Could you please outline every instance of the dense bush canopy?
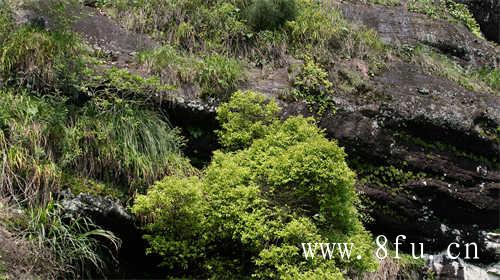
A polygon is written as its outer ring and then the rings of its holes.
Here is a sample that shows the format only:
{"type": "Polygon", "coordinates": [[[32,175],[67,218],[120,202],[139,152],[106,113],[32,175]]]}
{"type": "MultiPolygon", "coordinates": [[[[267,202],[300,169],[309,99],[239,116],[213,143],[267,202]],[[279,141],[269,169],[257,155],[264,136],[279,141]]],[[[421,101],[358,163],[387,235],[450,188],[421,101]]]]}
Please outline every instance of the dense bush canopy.
{"type": "Polygon", "coordinates": [[[300,117],[293,117],[283,121],[278,120],[270,121],[276,113],[276,105],[272,101],[267,103],[254,92],[240,92],[219,110],[219,118],[225,122],[220,133],[222,139],[237,139],[236,144],[244,144],[239,151],[235,145],[232,152],[217,151],[202,177],[167,177],[151,187],[146,195],[139,195],[132,209],[134,213],[144,218],[150,247],[149,252],[161,255],[167,267],[185,276],[197,272],[202,277],[229,275],[244,275],[262,279],[296,277],[323,273],[334,279],[341,278],[340,269],[349,262],[349,268],[363,270],[375,267],[369,252],[371,240],[361,225],[354,204],[357,199],[354,187],[354,174],[346,165],[344,151],[334,142],[327,140],[311,119],[300,117]],[[344,242],[352,239],[356,244],[355,255],[363,255],[363,260],[321,260],[306,261],[301,254],[299,243],[304,242],[344,242]],[[259,123],[258,132],[241,138],[240,133],[252,123],[259,123]]]}

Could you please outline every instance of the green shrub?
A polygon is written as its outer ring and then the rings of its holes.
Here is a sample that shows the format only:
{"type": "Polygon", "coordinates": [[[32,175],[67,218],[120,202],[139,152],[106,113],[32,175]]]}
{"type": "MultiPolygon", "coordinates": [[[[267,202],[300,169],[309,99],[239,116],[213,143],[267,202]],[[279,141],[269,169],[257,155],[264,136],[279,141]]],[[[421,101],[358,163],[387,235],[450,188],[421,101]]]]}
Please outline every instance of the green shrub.
{"type": "MultiPolygon", "coordinates": [[[[312,119],[293,117],[282,122],[277,120],[268,125],[271,132],[258,139],[245,149],[228,153],[216,152],[203,177],[186,179],[169,177],[151,187],[146,195],[139,196],[133,208],[135,213],[145,220],[146,239],[149,243],[149,252],[162,256],[166,265],[172,264],[180,277],[208,278],[223,275],[229,278],[253,277],[260,279],[307,279],[316,273],[320,275],[330,275],[330,279],[342,279],[342,269],[365,270],[373,269],[376,263],[371,255],[371,236],[363,229],[354,205],[357,198],[354,188],[354,174],[346,164],[344,151],[334,142],[327,140],[320,129],[315,126],[312,119]],[[362,260],[353,259],[341,260],[337,256],[334,261],[320,258],[305,260],[300,247],[301,242],[343,242],[347,240],[355,243],[353,255],[362,255],[362,260]],[[182,251],[181,260],[177,256],[182,251]]],[[[266,112],[268,105],[260,99],[261,110],[253,108],[250,112],[266,112]]],[[[243,95],[238,93],[229,107],[240,103],[243,95]]],[[[243,102],[244,108],[255,99],[255,95],[249,95],[249,102],[243,102]]],[[[237,133],[236,124],[226,134],[237,133]]],[[[248,126],[246,120],[241,122],[241,130],[248,126]]]]}
{"type": "Polygon", "coordinates": [[[248,9],[247,16],[248,22],[252,27],[255,31],[269,30],[273,30],[283,26],[286,21],[293,20],[297,13],[297,8],[294,0],[255,0],[248,9]]]}
{"type": "Polygon", "coordinates": [[[320,65],[316,63],[310,58],[306,58],[305,62],[300,71],[292,80],[293,87],[291,94],[297,98],[306,100],[309,104],[318,106],[321,113],[330,105],[330,98],[333,93],[333,85],[328,78],[328,74],[320,65]]]}
{"type": "Polygon", "coordinates": [[[268,126],[273,122],[278,119],[279,108],[273,100],[267,101],[264,96],[259,93],[251,91],[238,91],[232,97],[230,101],[219,106],[217,110],[217,119],[222,125],[222,129],[217,132],[221,143],[225,150],[236,150],[245,148],[252,144],[253,140],[261,138],[269,133],[268,126]]]}
{"type": "Polygon", "coordinates": [[[156,183],[149,190],[147,196],[143,195],[138,196],[132,209],[133,213],[142,217],[149,221],[145,228],[149,232],[162,234],[147,234],[143,237],[152,246],[146,251],[149,253],[157,252],[166,257],[162,265],[171,269],[178,267],[182,269],[186,269],[196,264],[196,261],[203,257],[202,240],[198,240],[205,230],[206,222],[205,214],[206,210],[206,202],[200,180],[196,177],[186,178],[167,177],[156,183]]]}

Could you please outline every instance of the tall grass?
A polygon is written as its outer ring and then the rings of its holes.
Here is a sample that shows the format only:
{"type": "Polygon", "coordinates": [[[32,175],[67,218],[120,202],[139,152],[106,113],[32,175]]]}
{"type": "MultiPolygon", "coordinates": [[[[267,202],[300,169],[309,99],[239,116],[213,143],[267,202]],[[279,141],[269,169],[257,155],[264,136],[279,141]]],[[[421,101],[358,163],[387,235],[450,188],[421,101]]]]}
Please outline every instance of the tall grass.
{"type": "Polygon", "coordinates": [[[13,85],[17,85],[46,93],[56,90],[66,93],[77,80],[83,64],[80,55],[82,48],[77,37],[74,33],[63,31],[55,31],[49,32],[33,26],[24,26],[11,32],[4,40],[0,50],[0,74],[7,84],[13,85]]]}
{"type": "Polygon", "coordinates": [[[88,218],[82,217],[75,217],[64,214],[60,205],[51,203],[44,207],[32,208],[28,210],[26,220],[23,224],[24,228],[21,228],[21,236],[26,239],[31,241],[40,251],[49,250],[54,257],[58,266],[57,270],[61,276],[67,277],[75,279],[90,276],[84,274],[94,271],[102,275],[106,266],[105,254],[114,259],[114,253],[121,245],[121,240],[115,236],[112,232],[104,230],[92,223],[88,218]],[[109,247],[102,245],[107,243],[109,247]]]}
{"type": "Polygon", "coordinates": [[[28,202],[29,204],[44,203],[50,199],[50,193],[59,187],[61,172],[60,168],[56,165],[57,149],[56,144],[62,128],[66,110],[47,98],[30,97],[24,93],[15,95],[11,92],[0,91],[0,138],[0,195],[13,198],[20,202],[28,202]]]}
{"type": "Polygon", "coordinates": [[[65,128],[64,148],[62,161],[65,167],[73,169],[85,176],[135,186],[147,185],[167,174],[178,172],[190,172],[191,168],[187,160],[182,158],[180,150],[183,141],[176,129],[171,129],[169,124],[153,112],[138,108],[122,100],[117,100],[113,103],[101,102],[92,102],[84,107],[73,119],[69,126],[65,128]]]}

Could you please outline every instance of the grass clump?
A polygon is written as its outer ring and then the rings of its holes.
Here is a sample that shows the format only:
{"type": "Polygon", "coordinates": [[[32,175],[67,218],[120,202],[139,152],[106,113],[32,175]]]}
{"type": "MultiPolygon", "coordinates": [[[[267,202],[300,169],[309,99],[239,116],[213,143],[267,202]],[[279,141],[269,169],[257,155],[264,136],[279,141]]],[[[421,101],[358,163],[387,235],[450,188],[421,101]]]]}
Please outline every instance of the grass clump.
{"type": "Polygon", "coordinates": [[[163,82],[170,83],[176,87],[181,87],[184,85],[195,85],[199,87],[202,97],[218,97],[223,99],[236,90],[246,79],[246,73],[243,64],[236,59],[216,54],[204,56],[201,60],[191,56],[182,54],[171,46],[165,45],[155,50],[142,53],[139,57],[139,62],[146,71],[160,76],[163,82]]]}
{"type": "Polygon", "coordinates": [[[204,58],[201,67],[201,69],[197,78],[203,95],[208,96],[214,96],[225,97],[235,91],[238,85],[242,83],[245,79],[243,67],[239,61],[235,59],[229,58],[219,55],[211,55],[204,58]]]}
{"type": "Polygon", "coordinates": [[[78,81],[80,72],[83,66],[83,61],[81,57],[83,50],[78,37],[72,32],[61,30],[48,31],[36,26],[23,26],[17,29],[11,29],[8,35],[0,35],[0,39],[3,37],[2,43],[0,49],[0,75],[6,84],[27,88],[44,93],[57,91],[63,94],[70,94],[75,92],[74,86],[78,81]]]}
{"type": "MultiPolygon", "coordinates": [[[[357,198],[354,188],[354,174],[347,166],[343,150],[334,142],[327,140],[310,118],[294,117],[285,121],[273,120],[261,135],[253,135],[244,149],[227,152],[218,151],[202,177],[167,177],[150,188],[147,194],[138,196],[132,210],[145,221],[146,239],[149,244],[149,253],[163,256],[165,269],[178,277],[213,277],[224,275],[230,278],[253,277],[259,279],[288,279],[288,277],[310,279],[314,275],[326,276],[330,279],[343,279],[341,270],[348,268],[362,271],[374,269],[376,264],[371,255],[371,238],[361,225],[354,204],[357,198]],[[353,255],[362,254],[362,260],[333,258],[336,261],[319,258],[304,260],[299,243],[307,241],[333,242],[342,240],[356,243],[353,255]]],[[[252,120],[265,126],[274,109],[261,97],[253,107],[256,95],[239,93],[228,103],[227,108],[237,108],[241,104],[245,111],[253,112],[246,121],[241,119],[248,115],[231,112],[231,117],[225,109],[219,111],[221,121],[228,120],[231,125],[224,125],[220,134],[227,139],[240,139],[239,135],[230,136],[246,129],[252,120]],[[242,103],[243,96],[248,96],[249,100],[242,103]],[[241,130],[236,130],[237,124],[242,124],[241,130]]]]}
{"type": "Polygon", "coordinates": [[[113,233],[104,230],[93,224],[88,218],[81,217],[63,216],[61,205],[50,203],[45,207],[40,207],[29,209],[28,214],[24,218],[20,218],[25,220],[18,223],[18,230],[23,239],[29,240],[40,251],[48,250],[55,260],[58,273],[61,277],[68,277],[72,278],[89,277],[92,270],[100,276],[104,271],[106,264],[103,253],[109,254],[109,257],[113,258],[113,251],[116,251],[120,246],[121,241],[113,233]],[[105,247],[99,240],[104,240],[108,242],[111,247],[105,247]]]}
{"type": "Polygon", "coordinates": [[[150,111],[139,108],[123,100],[117,99],[113,103],[105,101],[91,103],[82,108],[80,113],[76,115],[71,124],[65,128],[64,149],[64,156],[62,161],[67,168],[75,169],[84,176],[134,186],[146,185],[163,176],[177,171],[190,169],[188,162],[181,157],[180,150],[182,140],[176,130],[171,129],[169,125],[156,114],[150,111]]]}
{"type": "Polygon", "coordinates": [[[290,39],[289,44],[294,53],[313,56],[325,63],[339,56],[346,59],[359,58],[369,62],[375,72],[380,67],[385,57],[386,49],[384,45],[373,30],[367,29],[361,26],[353,26],[346,21],[342,14],[334,5],[330,5],[326,3],[320,3],[309,0],[298,0],[299,13],[296,18],[288,23],[286,31],[289,35],[290,39]]]}
{"type": "Polygon", "coordinates": [[[0,141],[0,160],[3,167],[0,171],[0,194],[4,197],[15,198],[21,202],[38,203],[46,203],[50,198],[50,193],[60,187],[61,169],[56,163],[57,157],[59,152],[57,144],[67,111],[57,100],[48,97],[44,98],[33,97],[23,93],[15,94],[10,91],[0,91],[0,141]]]}

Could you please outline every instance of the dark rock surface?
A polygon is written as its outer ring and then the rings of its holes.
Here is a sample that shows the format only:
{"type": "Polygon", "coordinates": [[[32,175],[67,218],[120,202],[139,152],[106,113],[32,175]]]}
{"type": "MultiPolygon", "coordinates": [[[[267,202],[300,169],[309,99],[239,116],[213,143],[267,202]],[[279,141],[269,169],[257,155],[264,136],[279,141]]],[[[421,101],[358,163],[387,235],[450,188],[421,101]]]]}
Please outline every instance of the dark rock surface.
{"type": "Polygon", "coordinates": [[[495,46],[489,42],[480,39],[468,31],[466,27],[449,23],[448,21],[431,19],[424,15],[407,11],[402,7],[387,7],[375,5],[371,6],[343,2],[338,5],[346,18],[351,21],[360,23],[375,29],[385,42],[393,44],[410,44],[421,43],[436,47],[444,52],[455,56],[467,62],[476,65],[486,65],[495,66],[499,64],[500,60],[498,52],[498,46],[495,46]]]}
{"type": "Polygon", "coordinates": [[[119,267],[116,268],[114,274],[106,276],[114,279],[144,277],[151,277],[155,278],[162,277],[162,273],[158,268],[159,259],[149,256],[145,254],[146,243],[142,238],[143,233],[137,224],[134,218],[121,203],[108,197],[99,197],[84,193],[81,193],[75,196],[68,191],[65,191],[60,194],[61,198],[61,204],[65,213],[70,215],[81,216],[89,218],[97,225],[106,230],[112,231],[115,235],[121,239],[121,247],[117,256],[119,267]]]}
{"type": "Polygon", "coordinates": [[[457,2],[465,4],[469,9],[480,26],[482,32],[485,36],[488,39],[495,42],[500,43],[500,1],[496,0],[458,0],[457,2]]]}

